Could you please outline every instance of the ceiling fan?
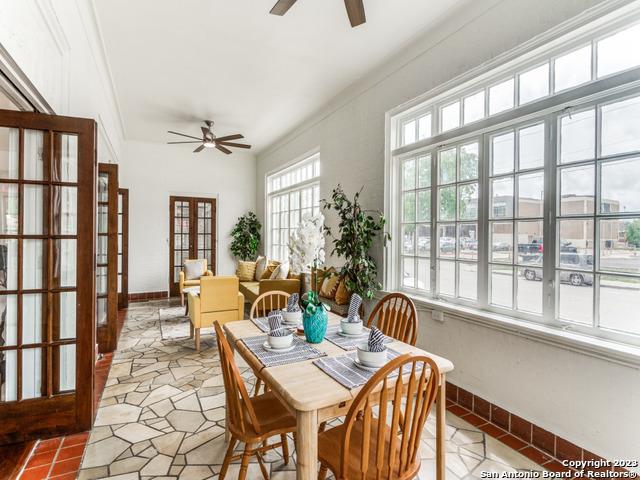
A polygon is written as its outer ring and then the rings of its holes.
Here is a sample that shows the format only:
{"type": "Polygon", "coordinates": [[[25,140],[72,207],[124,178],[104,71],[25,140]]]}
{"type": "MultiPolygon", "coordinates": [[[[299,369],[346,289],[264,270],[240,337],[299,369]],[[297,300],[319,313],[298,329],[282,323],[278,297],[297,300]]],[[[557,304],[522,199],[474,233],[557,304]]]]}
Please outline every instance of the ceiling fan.
{"type": "MultiPolygon", "coordinates": [[[[358,26],[366,22],[366,19],[363,0],[344,0],[345,5],[352,28],[358,26]]],[[[271,10],[270,13],[275,15],[282,16],[295,4],[297,0],[278,0],[277,2],[271,10]]]]}
{"type": "Polygon", "coordinates": [[[166,142],[169,144],[181,144],[200,143],[201,145],[196,148],[193,153],[198,153],[207,148],[215,148],[227,154],[231,154],[233,152],[226,147],[249,149],[251,145],[239,143],[233,143],[232,140],[236,140],[244,138],[243,135],[239,134],[230,135],[222,137],[216,137],[212,130],[213,128],[214,122],[210,120],[205,120],[204,122],[206,126],[201,126],[202,135],[201,139],[197,137],[172,131],[167,131],[169,133],[193,139],[196,141],[188,141],[166,142]]]}

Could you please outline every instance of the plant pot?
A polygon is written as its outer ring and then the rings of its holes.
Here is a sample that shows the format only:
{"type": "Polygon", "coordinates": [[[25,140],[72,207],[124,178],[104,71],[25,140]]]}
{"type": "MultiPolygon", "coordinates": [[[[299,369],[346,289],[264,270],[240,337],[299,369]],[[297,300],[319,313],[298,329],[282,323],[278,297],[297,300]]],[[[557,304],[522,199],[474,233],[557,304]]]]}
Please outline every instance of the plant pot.
{"type": "Polygon", "coordinates": [[[328,315],[324,308],[318,307],[314,314],[309,314],[305,311],[303,315],[303,321],[304,331],[307,342],[314,344],[322,343],[326,333],[328,321],[328,315]]]}

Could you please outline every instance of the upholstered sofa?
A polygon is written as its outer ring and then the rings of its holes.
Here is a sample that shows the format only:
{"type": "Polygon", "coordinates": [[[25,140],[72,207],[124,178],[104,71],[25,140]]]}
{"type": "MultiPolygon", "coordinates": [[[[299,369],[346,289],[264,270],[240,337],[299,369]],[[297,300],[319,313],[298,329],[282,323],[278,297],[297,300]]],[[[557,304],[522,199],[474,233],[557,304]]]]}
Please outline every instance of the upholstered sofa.
{"type": "Polygon", "coordinates": [[[244,296],[246,301],[253,303],[260,294],[272,291],[283,291],[290,294],[300,292],[300,279],[290,275],[290,278],[280,280],[276,279],[267,279],[248,281],[242,281],[239,283],[240,287],[240,291],[244,296]]]}

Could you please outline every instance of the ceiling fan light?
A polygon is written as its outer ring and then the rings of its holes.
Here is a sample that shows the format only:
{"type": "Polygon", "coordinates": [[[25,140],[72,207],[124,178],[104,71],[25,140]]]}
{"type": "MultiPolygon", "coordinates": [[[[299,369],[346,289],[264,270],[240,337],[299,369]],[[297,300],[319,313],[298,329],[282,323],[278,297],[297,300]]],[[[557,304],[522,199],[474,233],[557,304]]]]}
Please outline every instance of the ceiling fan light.
{"type": "Polygon", "coordinates": [[[209,148],[215,148],[216,145],[215,142],[211,141],[207,141],[203,143],[204,147],[209,148]]]}

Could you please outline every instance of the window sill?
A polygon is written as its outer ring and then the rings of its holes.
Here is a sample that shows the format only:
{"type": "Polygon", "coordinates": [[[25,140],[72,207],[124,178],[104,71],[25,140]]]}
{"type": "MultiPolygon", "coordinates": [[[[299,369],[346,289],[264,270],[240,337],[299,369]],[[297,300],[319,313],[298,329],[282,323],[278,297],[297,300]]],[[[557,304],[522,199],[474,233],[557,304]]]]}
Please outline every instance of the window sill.
{"type": "MultiPolygon", "coordinates": [[[[470,323],[483,326],[561,348],[634,368],[640,368],[640,348],[553,327],[494,313],[481,311],[472,308],[432,299],[410,295],[419,310],[436,311],[441,311],[445,314],[470,323]]],[[[383,295],[388,292],[379,292],[383,295]]]]}

